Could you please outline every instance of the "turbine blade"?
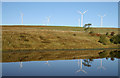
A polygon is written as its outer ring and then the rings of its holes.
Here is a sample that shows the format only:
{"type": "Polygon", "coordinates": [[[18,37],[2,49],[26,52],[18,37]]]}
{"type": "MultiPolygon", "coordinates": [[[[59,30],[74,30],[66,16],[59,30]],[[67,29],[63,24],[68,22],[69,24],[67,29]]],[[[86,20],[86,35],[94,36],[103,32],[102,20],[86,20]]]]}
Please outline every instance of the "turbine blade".
{"type": "Polygon", "coordinates": [[[78,13],[82,14],[79,10],[78,13]]]}
{"type": "Polygon", "coordinates": [[[83,13],[84,15],[88,10],[83,13]]]}
{"type": "Polygon", "coordinates": [[[75,72],[80,72],[82,70],[78,70],[75,72]]]}
{"type": "Polygon", "coordinates": [[[86,71],[82,70],[84,73],[88,73],[86,71]]]}

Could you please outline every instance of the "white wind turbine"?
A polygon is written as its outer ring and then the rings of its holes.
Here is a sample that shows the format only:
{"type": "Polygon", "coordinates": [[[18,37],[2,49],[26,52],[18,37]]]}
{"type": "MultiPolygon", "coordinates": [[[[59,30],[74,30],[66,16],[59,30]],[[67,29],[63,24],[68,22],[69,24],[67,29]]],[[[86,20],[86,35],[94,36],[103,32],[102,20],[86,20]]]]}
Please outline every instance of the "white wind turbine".
{"type": "Polygon", "coordinates": [[[82,13],[79,11],[79,12],[81,15],[81,27],[83,27],[83,15],[89,10],[85,11],[82,13]]]}
{"type": "Polygon", "coordinates": [[[22,23],[21,21],[22,25],[23,23],[23,18],[24,14],[22,12],[21,14],[22,23]]]}
{"type": "Polygon", "coordinates": [[[78,68],[80,66],[80,69],[76,71],[76,73],[81,71],[85,73],[88,73],[86,71],[82,69],[82,58],[80,63],[78,59],[78,68]],[[81,66],[79,65],[81,64],[81,66]]]}
{"type": "Polygon", "coordinates": [[[104,69],[105,70],[107,68],[103,67],[102,63],[102,59],[101,58],[101,63],[99,67],[97,68],[100,69],[104,69]]]}
{"type": "Polygon", "coordinates": [[[47,19],[47,25],[48,25],[50,21],[50,17],[52,16],[48,16],[47,19]]]}
{"type": "Polygon", "coordinates": [[[103,25],[103,17],[107,16],[106,15],[102,16],[98,15],[100,18],[101,16],[101,28],[103,25]]]}

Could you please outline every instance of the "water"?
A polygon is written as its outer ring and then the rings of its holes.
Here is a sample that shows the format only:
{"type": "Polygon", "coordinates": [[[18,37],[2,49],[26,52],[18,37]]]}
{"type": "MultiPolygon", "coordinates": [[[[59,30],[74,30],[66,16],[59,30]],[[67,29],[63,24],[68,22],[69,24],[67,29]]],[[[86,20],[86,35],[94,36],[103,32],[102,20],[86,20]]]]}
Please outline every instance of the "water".
{"type": "Polygon", "coordinates": [[[2,72],[3,76],[118,76],[118,59],[116,58],[113,60],[110,59],[112,58],[105,59],[107,58],[102,58],[100,59],[91,59],[93,60],[87,59],[81,59],[67,60],[63,60],[47,61],[35,61],[19,62],[10,62],[2,63],[3,67],[1,68],[3,68],[2,72]]]}

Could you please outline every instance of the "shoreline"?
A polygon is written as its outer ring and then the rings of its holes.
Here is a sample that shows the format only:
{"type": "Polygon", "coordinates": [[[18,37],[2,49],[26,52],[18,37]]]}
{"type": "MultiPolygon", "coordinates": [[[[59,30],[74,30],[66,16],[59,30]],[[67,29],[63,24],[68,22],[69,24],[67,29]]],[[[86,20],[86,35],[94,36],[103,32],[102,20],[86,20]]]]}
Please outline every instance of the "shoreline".
{"type": "Polygon", "coordinates": [[[39,52],[43,52],[56,51],[78,51],[91,50],[117,50],[115,49],[119,50],[120,48],[90,48],[88,49],[39,49],[33,50],[35,49],[29,50],[14,50],[2,51],[3,52],[22,52],[20,51],[29,52],[35,51],[39,52]]]}

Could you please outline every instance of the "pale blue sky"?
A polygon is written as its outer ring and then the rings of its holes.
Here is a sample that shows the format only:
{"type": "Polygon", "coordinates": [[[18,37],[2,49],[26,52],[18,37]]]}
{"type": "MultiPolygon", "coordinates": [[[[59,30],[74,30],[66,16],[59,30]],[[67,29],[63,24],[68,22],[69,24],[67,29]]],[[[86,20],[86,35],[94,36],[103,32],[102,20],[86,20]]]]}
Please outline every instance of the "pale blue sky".
{"type": "Polygon", "coordinates": [[[3,2],[2,5],[2,23],[5,24],[10,24],[14,25],[17,24],[21,24],[21,16],[20,14],[21,12],[24,13],[23,22],[26,26],[26,24],[32,25],[30,24],[36,25],[40,25],[47,24],[47,17],[50,16],[50,21],[49,25],[53,25],[57,26],[61,25],[65,26],[68,25],[73,26],[77,26],[79,25],[78,20],[82,16],[78,13],[79,9],[81,12],[85,12],[83,11],[87,10],[89,11],[85,13],[84,18],[84,24],[87,23],[92,23],[94,27],[95,26],[100,27],[100,20],[101,20],[99,16],[97,15],[102,15],[106,14],[106,15],[103,20],[103,26],[106,27],[117,27],[118,25],[118,3],[116,2],[3,2]]]}

